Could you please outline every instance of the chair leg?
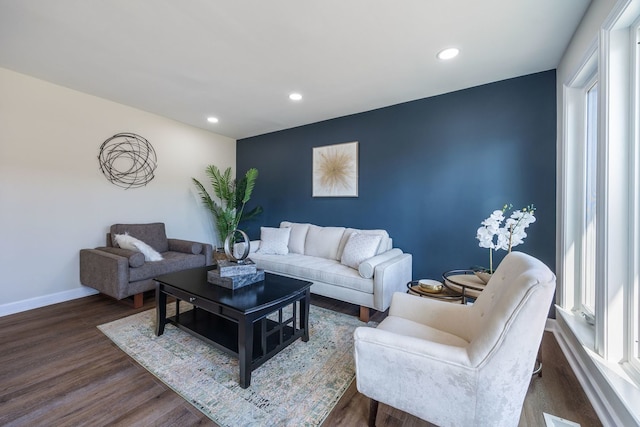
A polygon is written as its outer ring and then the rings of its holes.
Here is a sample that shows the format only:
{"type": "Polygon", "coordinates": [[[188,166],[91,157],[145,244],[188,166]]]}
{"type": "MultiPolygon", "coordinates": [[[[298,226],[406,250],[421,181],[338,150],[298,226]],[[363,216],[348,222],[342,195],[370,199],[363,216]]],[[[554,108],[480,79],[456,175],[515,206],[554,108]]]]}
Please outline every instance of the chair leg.
{"type": "Polygon", "coordinates": [[[133,295],[133,307],[134,309],[141,308],[143,305],[143,294],[141,291],[140,293],[133,295]]]}
{"type": "Polygon", "coordinates": [[[533,373],[535,375],[537,373],[538,377],[542,377],[542,345],[540,345],[537,356],[536,361],[536,366],[533,373]]]}
{"type": "Polygon", "coordinates": [[[373,399],[370,399],[369,417],[368,424],[369,427],[375,427],[379,402],[373,399]]]}
{"type": "Polygon", "coordinates": [[[360,311],[359,318],[361,321],[366,323],[369,322],[370,310],[369,308],[364,306],[360,306],[360,311]]]}
{"type": "Polygon", "coordinates": [[[533,376],[537,375],[538,377],[542,377],[542,344],[541,344],[538,350],[538,352],[534,363],[532,375],[533,376]]]}

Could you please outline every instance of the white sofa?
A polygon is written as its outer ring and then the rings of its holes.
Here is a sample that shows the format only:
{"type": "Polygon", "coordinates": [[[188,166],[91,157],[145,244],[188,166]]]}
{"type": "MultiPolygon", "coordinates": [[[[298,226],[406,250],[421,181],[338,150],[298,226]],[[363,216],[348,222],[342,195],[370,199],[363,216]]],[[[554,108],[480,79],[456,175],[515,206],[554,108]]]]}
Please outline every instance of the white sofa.
{"type": "Polygon", "coordinates": [[[360,306],[360,320],[367,322],[369,317],[370,308],[383,312],[389,307],[393,292],[406,292],[406,284],[412,279],[412,256],[392,246],[392,240],[385,230],[363,230],[341,227],[321,227],[316,225],[282,221],[279,228],[261,227],[261,240],[251,241],[249,257],[262,270],[287,276],[312,281],[312,293],[348,302],[360,306]]]}

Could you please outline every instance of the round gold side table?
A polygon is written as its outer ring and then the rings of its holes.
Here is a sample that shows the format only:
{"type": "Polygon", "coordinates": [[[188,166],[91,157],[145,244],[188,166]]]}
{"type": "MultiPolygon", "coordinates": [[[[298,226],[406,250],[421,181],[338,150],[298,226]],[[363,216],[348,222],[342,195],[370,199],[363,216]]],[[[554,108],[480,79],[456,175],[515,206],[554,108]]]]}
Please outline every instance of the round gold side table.
{"type": "Polygon", "coordinates": [[[442,276],[444,286],[454,292],[456,292],[462,295],[462,303],[465,304],[476,299],[485,288],[486,284],[474,274],[473,270],[467,269],[458,269],[444,272],[442,276]]]}

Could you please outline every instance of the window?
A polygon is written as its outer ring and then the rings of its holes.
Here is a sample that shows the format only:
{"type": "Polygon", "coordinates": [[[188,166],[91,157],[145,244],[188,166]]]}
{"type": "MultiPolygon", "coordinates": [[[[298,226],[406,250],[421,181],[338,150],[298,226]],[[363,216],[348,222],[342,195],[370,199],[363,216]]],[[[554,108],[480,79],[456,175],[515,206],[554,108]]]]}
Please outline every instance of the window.
{"type": "Polygon", "coordinates": [[[573,357],[579,362],[574,367],[596,392],[591,396],[600,407],[607,425],[635,425],[640,417],[640,407],[634,403],[640,401],[640,221],[640,0],[620,0],[615,3],[584,56],[579,68],[563,82],[562,131],[558,156],[560,169],[558,193],[559,220],[557,273],[559,290],[557,324],[573,357]]]}

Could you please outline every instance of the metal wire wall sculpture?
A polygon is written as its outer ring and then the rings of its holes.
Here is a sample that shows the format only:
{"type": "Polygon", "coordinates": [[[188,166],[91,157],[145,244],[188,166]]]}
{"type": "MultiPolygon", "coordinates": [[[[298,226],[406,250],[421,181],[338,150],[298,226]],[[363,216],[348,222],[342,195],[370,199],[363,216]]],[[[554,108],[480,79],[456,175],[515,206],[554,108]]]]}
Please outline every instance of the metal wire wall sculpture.
{"type": "Polygon", "coordinates": [[[110,182],[125,189],[143,187],[154,178],[154,171],[157,167],[156,163],[157,159],[155,151],[149,142],[145,138],[133,133],[119,133],[104,141],[101,146],[98,158],[101,171],[110,182]]]}

